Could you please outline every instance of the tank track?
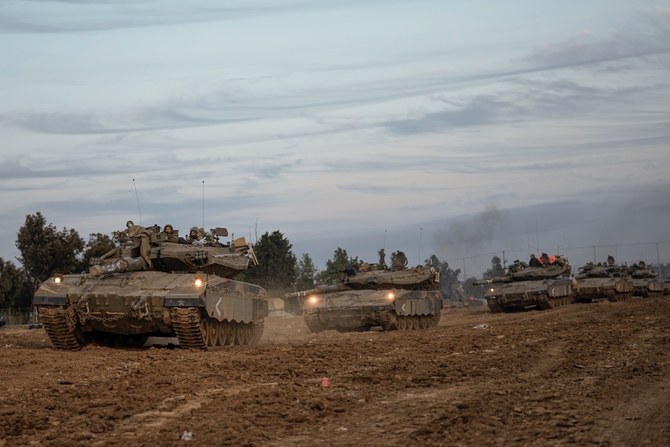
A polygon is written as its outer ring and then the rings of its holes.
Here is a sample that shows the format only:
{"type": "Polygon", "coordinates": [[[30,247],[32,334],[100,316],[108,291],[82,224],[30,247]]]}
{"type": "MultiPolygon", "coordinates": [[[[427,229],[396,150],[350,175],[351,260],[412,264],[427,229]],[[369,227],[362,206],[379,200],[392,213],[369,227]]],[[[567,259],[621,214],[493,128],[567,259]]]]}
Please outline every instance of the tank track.
{"type": "Polygon", "coordinates": [[[85,344],[82,337],[77,334],[78,330],[76,320],[76,316],[72,308],[57,307],[45,307],[41,306],[39,309],[40,320],[51,342],[55,348],[63,350],[80,350],[85,344]]]}
{"type": "Polygon", "coordinates": [[[237,345],[255,345],[260,341],[264,328],[264,321],[246,323],[231,321],[219,321],[213,318],[202,315],[199,308],[172,308],[171,317],[173,329],[181,347],[193,349],[205,349],[209,347],[237,345]]]}
{"type": "Polygon", "coordinates": [[[537,305],[539,309],[543,310],[547,310],[565,306],[574,302],[574,296],[570,295],[561,297],[549,297],[548,295],[544,295],[537,298],[537,305]]]}
{"type": "Polygon", "coordinates": [[[499,304],[497,299],[487,299],[487,304],[489,308],[492,313],[501,313],[502,309],[499,304]]]}
{"type": "Polygon", "coordinates": [[[437,326],[441,317],[440,313],[429,315],[421,315],[401,316],[397,316],[397,330],[420,330],[432,328],[437,326]]]}
{"type": "Polygon", "coordinates": [[[317,314],[310,315],[304,315],[304,319],[305,323],[309,330],[313,333],[318,333],[323,331],[327,329],[326,325],[320,322],[317,314]]]}
{"type": "Polygon", "coordinates": [[[608,301],[613,302],[623,301],[628,300],[632,298],[633,293],[632,291],[622,292],[616,292],[616,291],[612,294],[608,295],[608,301]]]}

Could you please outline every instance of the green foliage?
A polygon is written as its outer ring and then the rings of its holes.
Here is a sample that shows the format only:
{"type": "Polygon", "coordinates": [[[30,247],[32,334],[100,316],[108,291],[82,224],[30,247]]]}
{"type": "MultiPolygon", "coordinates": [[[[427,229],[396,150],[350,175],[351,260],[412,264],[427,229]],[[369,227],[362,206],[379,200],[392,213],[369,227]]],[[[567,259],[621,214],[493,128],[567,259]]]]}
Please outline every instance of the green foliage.
{"type": "Polygon", "coordinates": [[[88,269],[92,258],[100,257],[116,247],[113,238],[105,234],[97,233],[90,233],[88,242],[86,244],[86,248],[83,254],[83,257],[78,270],[83,271],[88,269]]]}
{"type": "Polygon", "coordinates": [[[296,272],[295,290],[306,290],[314,287],[315,285],[317,270],[311,258],[308,254],[303,254],[297,265],[296,272]]]}
{"type": "Polygon", "coordinates": [[[32,299],[32,288],[24,270],[16,267],[10,260],[6,262],[0,257],[0,307],[4,308],[6,307],[21,308],[30,307],[32,299]]]}
{"type": "Polygon", "coordinates": [[[322,284],[327,284],[340,279],[347,268],[358,263],[358,258],[350,258],[345,250],[339,247],[334,252],[332,259],[326,262],[326,268],[317,275],[318,282],[322,284]]]}
{"type": "Polygon", "coordinates": [[[77,256],[83,252],[84,242],[79,236],[76,230],[64,228],[59,232],[53,224],[47,224],[45,219],[39,211],[33,215],[26,215],[25,224],[18,230],[16,245],[21,254],[19,260],[23,266],[34,290],[36,290],[37,285],[48,278],[54,273],[75,273],[80,265],[77,256]]]}
{"type": "Polygon", "coordinates": [[[284,236],[280,231],[275,231],[272,234],[264,233],[253,247],[260,264],[244,273],[243,280],[257,284],[275,293],[291,291],[296,279],[296,256],[291,252],[292,245],[284,236]]]}

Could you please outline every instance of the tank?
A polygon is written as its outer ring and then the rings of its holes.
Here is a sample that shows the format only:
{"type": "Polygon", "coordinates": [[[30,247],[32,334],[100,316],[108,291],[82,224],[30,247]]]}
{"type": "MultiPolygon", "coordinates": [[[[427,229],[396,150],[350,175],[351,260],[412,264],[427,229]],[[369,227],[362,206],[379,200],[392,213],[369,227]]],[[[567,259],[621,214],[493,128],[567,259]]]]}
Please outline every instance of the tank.
{"type": "Polygon", "coordinates": [[[339,282],[318,286],[312,289],[285,294],[284,299],[299,299],[305,323],[312,332],[316,333],[326,330],[336,330],[342,332],[364,331],[377,326],[387,331],[396,330],[419,330],[437,326],[440,318],[442,306],[442,297],[439,287],[439,273],[432,268],[419,266],[414,268],[408,268],[400,263],[389,268],[382,265],[361,263],[357,266],[347,270],[339,282]]]}
{"type": "Polygon", "coordinates": [[[629,299],[632,296],[634,288],[633,282],[626,267],[620,266],[616,264],[613,256],[608,256],[607,262],[595,264],[590,262],[579,268],[579,272],[575,277],[575,299],[579,302],[591,302],[597,299],[606,299],[613,302],[629,299]]]}
{"type": "Polygon", "coordinates": [[[149,336],[176,337],[181,347],[203,349],[214,346],[255,344],[261,337],[268,306],[266,291],[259,286],[234,280],[235,276],[257,263],[252,246],[241,237],[223,245],[218,238],[228,234],[224,228],[217,228],[201,239],[187,241],[174,235],[134,225],[128,225],[127,240],[119,247],[93,261],[88,273],[80,274],[54,275],[42,284],[34,295],[33,302],[51,342],[57,349],[76,350],[89,343],[119,346],[142,346],[149,336]]]}
{"type": "Polygon", "coordinates": [[[490,279],[475,281],[474,285],[486,285],[485,298],[492,313],[521,311],[531,309],[546,310],[569,304],[574,301],[572,280],[569,278],[571,267],[566,258],[555,257],[554,263],[537,266],[529,266],[524,263],[515,264],[508,269],[507,274],[490,279]]]}
{"type": "Polygon", "coordinates": [[[660,297],[664,295],[664,283],[659,279],[659,275],[649,266],[643,261],[632,265],[629,269],[630,276],[632,277],[634,289],[633,291],[633,295],[646,298],[649,297],[660,297]]]}

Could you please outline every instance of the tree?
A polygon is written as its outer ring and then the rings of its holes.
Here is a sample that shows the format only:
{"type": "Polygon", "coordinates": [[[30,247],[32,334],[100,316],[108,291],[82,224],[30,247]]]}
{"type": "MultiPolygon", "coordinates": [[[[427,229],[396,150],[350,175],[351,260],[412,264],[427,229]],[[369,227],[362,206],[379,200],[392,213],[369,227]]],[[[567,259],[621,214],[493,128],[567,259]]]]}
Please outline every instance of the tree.
{"type": "Polygon", "coordinates": [[[296,272],[295,290],[306,290],[315,287],[316,274],[317,270],[311,258],[308,254],[303,254],[297,265],[296,272]]]}
{"type": "Polygon", "coordinates": [[[484,299],[485,287],[483,286],[476,286],[472,284],[479,279],[473,277],[469,277],[464,281],[463,286],[465,293],[468,297],[473,296],[480,299],[484,299]]]}
{"type": "Polygon", "coordinates": [[[494,256],[491,260],[491,264],[492,264],[491,268],[486,271],[483,276],[487,279],[491,279],[495,277],[500,276],[504,274],[504,269],[502,265],[501,260],[498,256],[494,256]]]}
{"type": "Polygon", "coordinates": [[[280,231],[275,231],[271,234],[267,233],[263,234],[254,246],[254,250],[259,261],[259,265],[245,272],[243,277],[245,281],[252,282],[275,292],[287,291],[291,290],[296,278],[296,256],[291,252],[292,245],[284,236],[280,231]]]}
{"type": "Polygon", "coordinates": [[[425,266],[434,268],[440,275],[440,288],[444,298],[456,301],[463,301],[466,297],[463,292],[460,282],[458,280],[460,273],[460,269],[452,270],[447,262],[441,262],[436,255],[432,255],[431,257],[425,260],[425,266]]]}
{"type": "Polygon", "coordinates": [[[330,283],[340,279],[347,268],[358,263],[358,258],[350,258],[345,250],[339,247],[334,252],[332,259],[327,261],[325,270],[321,271],[317,276],[320,283],[330,283]]]}
{"type": "Polygon", "coordinates": [[[24,270],[16,267],[10,260],[6,262],[0,257],[0,307],[24,308],[31,306],[32,296],[32,289],[24,270]]]}
{"type": "Polygon", "coordinates": [[[100,257],[116,247],[113,238],[105,234],[97,233],[90,233],[88,242],[86,244],[86,248],[83,254],[83,257],[78,270],[82,271],[87,270],[90,264],[90,259],[100,257]]]}
{"type": "Polygon", "coordinates": [[[20,261],[27,274],[33,290],[37,288],[38,284],[51,276],[54,272],[65,273],[75,273],[80,265],[77,256],[83,252],[84,242],[79,236],[76,230],[64,228],[59,232],[53,224],[47,224],[45,219],[39,211],[35,214],[26,216],[25,224],[18,230],[16,245],[21,254],[20,261]]]}

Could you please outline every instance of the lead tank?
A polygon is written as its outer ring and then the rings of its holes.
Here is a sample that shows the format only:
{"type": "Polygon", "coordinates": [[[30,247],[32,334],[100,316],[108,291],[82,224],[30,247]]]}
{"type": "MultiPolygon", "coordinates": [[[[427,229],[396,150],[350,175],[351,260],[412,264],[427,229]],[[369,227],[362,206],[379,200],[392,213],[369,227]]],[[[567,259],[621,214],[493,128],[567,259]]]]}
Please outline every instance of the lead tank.
{"type": "Polygon", "coordinates": [[[612,302],[620,301],[630,299],[634,290],[634,285],[628,271],[625,267],[617,265],[613,256],[608,256],[607,262],[595,264],[590,262],[579,268],[579,273],[575,277],[575,299],[579,302],[591,302],[597,299],[606,299],[612,302]]]}
{"type": "Polygon", "coordinates": [[[554,263],[538,266],[529,266],[524,263],[514,265],[509,268],[507,274],[490,279],[475,281],[473,285],[486,285],[485,298],[492,313],[521,311],[531,309],[547,310],[572,303],[574,299],[572,281],[569,277],[571,267],[566,258],[555,257],[554,263]]]}
{"type": "Polygon", "coordinates": [[[262,336],[264,320],[268,313],[267,294],[262,287],[231,279],[257,262],[252,247],[242,237],[223,245],[219,240],[219,236],[227,236],[227,230],[217,227],[206,238],[186,241],[173,234],[160,233],[135,225],[129,225],[125,243],[95,261],[86,274],[55,275],[43,283],[35,293],[33,301],[52,344],[59,349],[76,350],[91,342],[119,346],[142,346],[149,336],[177,337],[181,347],[202,349],[214,346],[255,344],[262,336]]]}
{"type": "Polygon", "coordinates": [[[363,263],[346,271],[338,283],[318,286],[312,289],[285,294],[285,299],[299,299],[305,323],[311,331],[315,333],[331,329],[342,332],[355,331],[364,331],[379,325],[384,330],[414,330],[425,329],[437,326],[441,315],[442,297],[439,287],[439,273],[432,268],[419,266],[407,269],[404,254],[395,258],[400,260],[389,268],[379,265],[371,265],[363,263]]]}
{"type": "Polygon", "coordinates": [[[633,295],[646,298],[650,297],[654,298],[663,296],[664,292],[664,283],[659,279],[659,275],[649,266],[644,261],[640,261],[639,263],[634,264],[628,269],[633,282],[634,290],[633,295]]]}

